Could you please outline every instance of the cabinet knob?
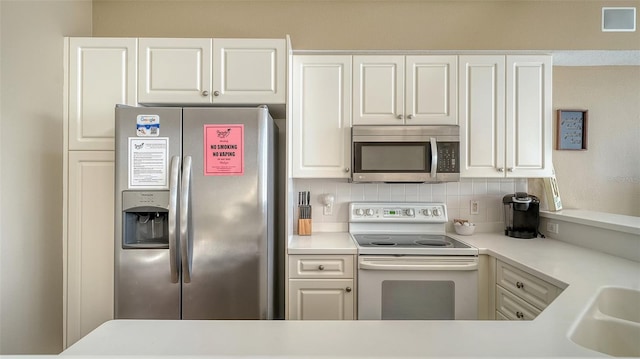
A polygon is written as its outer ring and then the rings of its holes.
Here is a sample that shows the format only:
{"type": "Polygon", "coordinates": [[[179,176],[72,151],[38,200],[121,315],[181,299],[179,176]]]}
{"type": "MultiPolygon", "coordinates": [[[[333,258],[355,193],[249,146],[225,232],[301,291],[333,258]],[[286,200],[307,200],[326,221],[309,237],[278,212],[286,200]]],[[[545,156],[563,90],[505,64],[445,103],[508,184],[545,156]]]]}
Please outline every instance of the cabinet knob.
{"type": "Polygon", "coordinates": [[[203,91],[202,91],[201,95],[204,97],[210,96],[209,95],[209,91],[205,91],[207,90],[203,91]]]}
{"type": "Polygon", "coordinates": [[[348,293],[352,291],[352,288],[350,287],[346,287],[345,291],[348,293]]]}
{"type": "Polygon", "coordinates": [[[514,170],[514,168],[510,167],[506,170],[509,172],[513,172],[514,170]]]}
{"type": "Polygon", "coordinates": [[[350,168],[346,167],[348,168],[345,168],[344,172],[347,173],[350,171],[350,168]]]}
{"type": "Polygon", "coordinates": [[[406,117],[410,120],[413,119],[413,115],[411,114],[406,117]]]}
{"type": "Polygon", "coordinates": [[[400,114],[396,116],[397,119],[402,120],[403,118],[402,114],[400,114]]]}
{"type": "Polygon", "coordinates": [[[319,265],[318,268],[320,270],[324,270],[325,269],[324,265],[319,265]]]}
{"type": "Polygon", "coordinates": [[[524,314],[522,312],[518,311],[516,313],[516,317],[520,319],[523,319],[524,318],[524,314]]]}
{"type": "Polygon", "coordinates": [[[523,289],[524,287],[524,283],[523,283],[519,281],[517,282],[516,283],[516,287],[520,289],[523,289]]]}
{"type": "Polygon", "coordinates": [[[218,95],[219,97],[220,93],[219,91],[215,91],[214,90],[213,95],[217,97],[218,95]]]}
{"type": "Polygon", "coordinates": [[[500,172],[504,172],[505,170],[505,169],[501,167],[496,169],[498,170],[496,171],[500,172]]]}

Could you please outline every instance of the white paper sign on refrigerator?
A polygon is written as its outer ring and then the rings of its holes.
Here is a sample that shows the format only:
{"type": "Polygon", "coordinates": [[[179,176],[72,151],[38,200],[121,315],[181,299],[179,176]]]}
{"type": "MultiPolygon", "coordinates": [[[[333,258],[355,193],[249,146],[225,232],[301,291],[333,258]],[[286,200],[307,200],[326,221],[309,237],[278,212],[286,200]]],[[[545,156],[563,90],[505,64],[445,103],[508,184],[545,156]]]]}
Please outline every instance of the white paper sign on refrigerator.
{"type": "Polygon", "coordinates": [[[168,149],[169,145],[168,138],[143,138],[129,137],[128,155],[129,159],[128,164],[128,178],[129,188],[143,188],[168,189],[168,149]]]}

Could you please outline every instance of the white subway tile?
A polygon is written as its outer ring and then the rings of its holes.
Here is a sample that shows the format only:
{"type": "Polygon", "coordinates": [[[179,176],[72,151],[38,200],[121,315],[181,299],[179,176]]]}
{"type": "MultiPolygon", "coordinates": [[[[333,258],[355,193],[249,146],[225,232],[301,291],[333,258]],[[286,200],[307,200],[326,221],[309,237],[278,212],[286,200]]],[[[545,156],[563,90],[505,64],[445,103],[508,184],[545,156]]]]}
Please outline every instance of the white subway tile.
{"type": "Polygon", "coordinates": [[[364,199],[364,184],[352,183],[351,186],[351,201],[363,201],[364,199]]]}
{"type": "Polygon", "coordinates": [[[459,195],[469,195],[473,194],[473,183],[471,179],[463,179],[459,184],[459,195]]]}
{"type": "Polygon", "coordinates": [[[413,202],[418,201],[418,184],[406,184],[405,187],[405,201],[409,202],[413,202]]]}
{"type": "Polygon", "coordinates": [[[405,201],[405,186],[402,184],[390,184],[390,201],[405,201]]]}
{"type": "Polygon", "coordinates": [[[443,183],[432,184],[432,194],[434,197],[437,196],[446,195],[447,193],[446,189],[446,185],[447,184],[443,183]]]}
{"type": "Polygon", "coordinates": [[[418,186],[418,195],[419,201],[422,201],[427,202],[432,201],[432,185],[430,184],[421,184],[419,185],[418,186]]]}
{"type": "Polygon", "coordinates": [[[449,195],[459,195],[459,186],[460,188],[459,182],[449,182],[445,184],[446,186],[446,194],[449,195]]]}
{"type": "Polygon", "coordinates": [[[378,196],[377,200],[382,202],[386,201],[390,201],[391,196],[390,193],[390,185],[388,184],[379,184],[378,187],[378,196]]]}
{"type": "Polygon", "coordinates": [[[472,193],[475,195],[486,195],[487,193],[488,188],[486,179],[473,179],[472,183],[473,191],[472,193]]]}
{"type": "Polygon", "coordinates": [[[487,183],[487,194],[492,195],[494,195],[501,194],[500,181],[501,180],[488,180],[487,183]]]}
{"type": "Polygon", "coordinates": [[[364,200],[367,201],[377,201],[378,199],[378,184],[365,184],[364,193],[364,200]]]}

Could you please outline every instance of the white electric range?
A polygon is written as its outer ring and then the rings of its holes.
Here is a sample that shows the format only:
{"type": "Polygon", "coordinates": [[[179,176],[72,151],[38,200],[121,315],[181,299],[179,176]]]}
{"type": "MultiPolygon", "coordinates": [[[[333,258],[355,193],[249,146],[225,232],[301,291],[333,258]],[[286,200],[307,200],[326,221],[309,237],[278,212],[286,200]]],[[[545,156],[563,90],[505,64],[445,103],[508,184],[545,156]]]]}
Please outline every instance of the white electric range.
{"type": "Polygon", "coordinates": [[[392,202],[355,202],[350,204],[349,231],[358,248],[358,319],[389,319],[394,320],[409,319],[422,320],[477,319],[477,283],[478,249],[446,235],[447,211],[445,203],[417,202],[404,203],[392,202]]]}

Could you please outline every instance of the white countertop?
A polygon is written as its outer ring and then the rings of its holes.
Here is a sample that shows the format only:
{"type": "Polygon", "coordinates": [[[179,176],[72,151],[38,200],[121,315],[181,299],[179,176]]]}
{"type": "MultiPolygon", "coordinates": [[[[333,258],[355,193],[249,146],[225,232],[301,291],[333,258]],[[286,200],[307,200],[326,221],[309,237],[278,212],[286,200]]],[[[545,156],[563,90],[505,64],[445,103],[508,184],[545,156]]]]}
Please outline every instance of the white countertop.
{"type": "MultiPolygon", "coordinates": [[[[494,233],[477,233],[472,236],[452,236],[479,248],[481,254],[488,254],[510,263],[524,266],[540,276],[566,289],[534,321],[165,321],[119,320],[107,322],[66,350],[62,355],[113,355],[130,354],[163,355],[169,354],[223,356],[282,357],[410,357],[449,356],[465,357],[526,356],[552,357],[567,356],[603,356],[603,354],[586,349],[570,341],[567,335],[600,287],[617,286],[640,290],[640,263],[605,254],[552,239],[533,239],[521,240],[494,233]]],[[[355,253],[348,242],[345,249],[336,245],[349,237],[346,233],[318,234],[308,237],[294,237],[290,239],[290,254],[335,253],[343,250],[347,253],[355,253]]]]}
{"type": "Polygon", "coordinates": [[[556,212],[544,211],[540,211],[540,216],[542,217],[581,224],[633,234],[640,235],[640,217],[616,214],[586,210],[572,209],[564,209],[556,212]]]}
{"type": "Polygon", "coordinates": [[[288,254],[357,254],[357,247],[347,232],[316,232],[309,236],[301,236],[295,235],[290,237],[288,245],[288,254]]]}

